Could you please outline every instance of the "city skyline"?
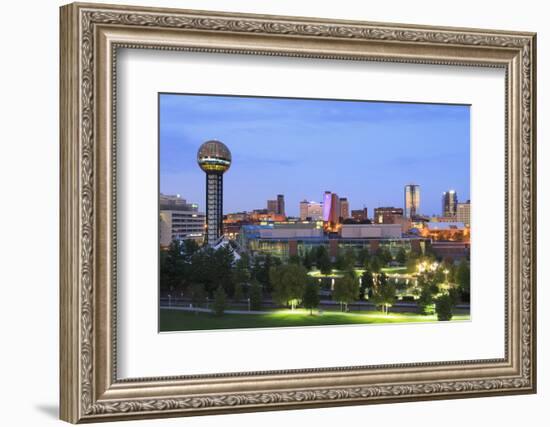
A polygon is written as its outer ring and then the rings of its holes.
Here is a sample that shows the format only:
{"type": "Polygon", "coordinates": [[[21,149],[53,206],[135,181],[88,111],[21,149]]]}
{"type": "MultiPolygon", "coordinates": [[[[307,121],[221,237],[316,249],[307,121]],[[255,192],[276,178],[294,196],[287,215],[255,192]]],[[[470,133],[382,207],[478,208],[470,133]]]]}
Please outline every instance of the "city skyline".
{"type": "Polygon", "coordinates": [[[265,207],[266,201],[278,194],[285,194],[287,215],[298,217],[300,201],[305,199],[321,202],[325,190],[333,191],[349,199],[349,210],[365,207],[372,209],[381,206],[403,207],[403,189],[406,184],[413,183],[421,186],[420,214],[440,214],[442,192],[454,188],[462,202],[469,199],[469,107],[459,105],[408,104],[372,102],[333,101],[179,95],[163,94],[160,98],[160,180],[161,193],[180,194],[204,210],[204,176],[196,165],[196,149],[207,139],[216,138],[225,143],[233,154],[234,165],[225,178],[224,213],[255,210],[265,207]],[[441,144],[444,138],[452,143],[441,144]]]}
{"type": "MultiPolygon", "coordinates": [[[[351,209],[351,205],[350,204],[349,215],[346,217],[351,217],[351,212],[357,210],[370,209],[370,210],[391,208],[404,209],[404,205],[396,206],[385,205],[383,204],[376,205],[370,206],[363,205],[359,207],[351,209]]],[[[275,200],[266,199],[267,205],[268,207],[264,206],[259,206],[248,210],[226,211],[225,214],[232,214],[246,212],[259,211],[263,210],[270,211],[269,206],[269,202],[275,202],[275,200]]],[[[300,208],[303,202],[319,204],[322,208],[324,205],[322,196],[319,200],[313,200],[303,199],[298,202],[298,215],[287,215],[288,217],[299,218],[301,215],[300,208]]],[[[184,194],[177,193],[171,194],[166,194],[161,192],[160,194],[164,196],[178,196],[186,200],[190,203],[197,204],[200,212],[201,208],[199,203],[189,201],[184,194]]],[[[440,212],[426,213],[422,212],[418,215],[435,216],[445,216],[445,211],[444,207],[440,207],[440,212]]],[[[458,205],[470,204],[470,199],[464,200],[458,200],[458,205]]],[[[349,201],[345,196],[342,199],[349,201]]],[[[275,209],[272,213],[277,213],[275,209]]],[[[443,193],[446,194],[447,190],[443,193]]],[[[453,193],[453,190],[449,191],[453,193]]]]}

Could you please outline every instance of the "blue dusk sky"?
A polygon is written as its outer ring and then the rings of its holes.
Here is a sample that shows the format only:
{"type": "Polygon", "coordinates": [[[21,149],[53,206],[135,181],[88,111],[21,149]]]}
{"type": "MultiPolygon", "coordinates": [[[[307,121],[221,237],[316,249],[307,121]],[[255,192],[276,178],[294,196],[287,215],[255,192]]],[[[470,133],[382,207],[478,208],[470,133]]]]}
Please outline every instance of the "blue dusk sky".
{"type": "Polygon", "coordinates": [[[370,217],[375,207],[386,206],[403,207],[404,186],[410,182],[421,186],[420,212],[428,215],[441,213],[442,192],[451,189],[457,191],[459,201],[470,199],[470,107],[461,105],[395,103],[382,102],[318,100],[173,94],[161,94],[160,99],[160,191],[165,194],[179,194],[190,202],[198,203],[200,211],[205,211],[205,176],[196,163],[197,150],[204,141],[217,139],[225,143],[232,153],[232,164],[224,176],[224,213],[266,208],[267,199],[275,199],[277,194],[285,194],[286,215],[299,216],[299,202],[303,199],[321,201],[325,189],[349,199],[350,209],[368,208],[370,217]]]}

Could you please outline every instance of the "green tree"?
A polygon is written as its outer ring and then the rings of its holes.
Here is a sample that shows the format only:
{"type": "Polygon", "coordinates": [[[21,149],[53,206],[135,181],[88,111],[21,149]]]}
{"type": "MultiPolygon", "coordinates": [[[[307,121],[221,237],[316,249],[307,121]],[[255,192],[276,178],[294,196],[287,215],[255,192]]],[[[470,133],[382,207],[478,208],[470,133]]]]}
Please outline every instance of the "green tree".
{"type": "Polygon", "coordinates": [[[312,255],[312,251],[307,249],[302,260],[302,263],[306,270],[310,271],[313,267],[314,260],[312,255]]]}
{"type": "Polygon", "coordinates": [[[250,310],[257,311],[261,310],[262,304],[262,286],[257,280],[253,280],[251,284],[249,292],[250,304],[250,310]]]}
{"type": "Polygon", "coordinates": [[[270,269],[277,263],[271,255],[268,254],[263,257],[257,256],[254,261],[253,272],[252,277],[256,279],[263,287],[267,292],[271,292],[273,288],[270,281],[270,269]]]}
{"type": "Polygon", "coordinates": [[[288,260],[288,263],[297,264],[297,265],[301,264],[301,259],[299,255],[291,255],[288,260]]]}
{"type": "Polygon", "coordinates": [[[235,283],[239,282],[244,283],[246,278],[239,275],[244,274],[248,274],[245,261],[240,260],[235,263],[232,247],[226,246],[216,249],[206,246],[199,250],[197,243],[190,241],[185,241],[182,247],[183,267],[185,271],[185,286],[192,283],[201,283],[209,297],[213,297],[214,293],[218,286],[223,286],[226,291],[229,295],[233,296],[235,283]]]}
{"type": "Polygon", "coordinates": [[[242,301],[244,299],[244,295],[243,284],[240,282],[236,283],[235,284],[234,292],[233,296],[233,300],[236,302],[242,301]]]}
{"type": "MultiPolygon", "coordinates": [[[[246,259],[240,258],[235,264],[233,271],[233,280],[235,288],[235,292],[236,294],[239,286],[242,294],[242,291],[244,286],[248,284],[251,278],[251,274],[248,267],[248,263],[246,259]]],[[[236,298],[235,294],[233,298],[236,298]]]]}
{"type": "Polygon", "coordinates": [[[418,275],[417,295],[418,295],[417,305],[421,314],[425,315],[432,314],[431,308],[433,308],[434,298],[438,291],[438,287],[437,286],[429,275],[425,274],[418,275]]]}
{"type": "Polygon", "coordinates": [[[319,290],[318,285],[314,283],[310,283],[305,286],[305,290],[302,299],[303,307],[310,310],[310,315],[314,314],[313,313],[313,309],[316,309],[319,305],[320,301],[319,290]]]}
{"type": "Polygon", "coordinates": [[[206,291],[206,286],[211,282],[212,278],[208,269],[208,264],[206,261],[207,257],[207,253],[210,249],[205,247],[204,250],[193,254],[191,257],[190,262],[188,266],[187,273],[188,278],[191,283],[200,283],[204,285],[206,291]]]}
{"type": "Polygon", "coordinates": [[[207,297],[206,292],[203,285],[199,283],[195,283],[190,286],[191,301],[193,306],[198,307],[199,307],[205,303],[207,297]]]}
{"type": "Polygon", "coordinates": [[[273,287],[272,298],[278,303],[282,305],[290,305],[292,310],[294,309],[303,295],[304,289],[308,280],[307,270],[301,265],[293,264],[287,264],[278,266],[272,267],[269,274],[271,283],[273,287]]]}
{"type": "Polygon", "coordinates": [[[343,254],[339,252],[336,257],[335,260],[333,267],[338,270],[344,270],[346,267],[345,263],[345,259],[344,254],[343,254]]]}
{"type": "Polygon", "coordinates": [[[345,306],[345,311],[347,311],[347,307],[350,302],[356,301],[359,297],[359,290],[360,292],[358,281],[355,273],[352,269],[351,271],[346,271],[343,277],[336,280],[334,286],[332,296],[333,300],[340,302],[340,304],[345,306]]]}
{"type": "Polygon", "coordinates": [[[401,265],[405,265],[407,261],[407,255],[404,249],[405,248],[400,248],[396,256],[396,261],[401,265]]]}
{"type": "Polygon", "coordinates": [[[454,303],[452,296],[448,294],[444,294],[440,296],[435,300],[435,308],[437,315],[438,321],[447,321],[451,320],[453,315],[452,311],[454,303]]]}
{"type": "Polygon", "coordinates": [[[213,311],[216,316],[221,316],[224,314],[226,306],[226,295],[224,290],[222,286],[219,286],[215,292],[214,294],[213,311]]]}
{"type": "Polygon", "coordinates": [[[317,266],[322,274],[327,275],[332,272],[332,267],[329,255],[327,250],[325,246],[319,246],[317,252],[317,257],[316,262],[317,266]]]}
{"type": "Polygon", "coordinates": [[[424,287],[420,289],[419,297],[417,301],[417,304],[420,314],[426,315],[431,314],[430,308],[434,302],[433,295],[428,287],[424,287]]]}
{"type": "Polygon", "coordinates": [[[457,283],[456,275],[457,273],[457,267],[454,263],[450,263],[448,267],[448,271],[449,271],[447,278],[449,283],[457,283]]]}
{"type": "Polygon", "coordinates": [[[167,250],[161,250],[160,255],[160,289],[166,291],[172,291],[179,288],[183,290],[186,286],[186,267],[185,263],[186,259],[185,254],[185,245],[183,241],[175,240],[170,243],[170,244],[167,250]]]}
{"type": "Polygon", "coordinates": [[[349,270],[354,268],[357,260],[357,257],[354,250],[351,248],[347,248],[344,254],[344,268],[345,270],[349,270]]]}
{"type": "Polygon", "coordinates": [[[359,296],[361,300],[366,299],[370,292],[371,295],[374,287],[374,277],[371,271],[367,269],[363,273],[361,277],[360,296],[359,296]]]}
{"type": "Polygon", "coordinates": [[[262,272],[262,268],[263,260],[261,256],[257,255],[253,258],[253,262],[251,268],[251,276],[252,280],[256,280],[260,282],[261,283],[265,283],[261,280],[262,272]]]}
{"type": "Polygon", "coordinates": [[[376,255],[372,257],[370,261],[370,269],[372,272],[373,273],[379,273],[381,270],[381,263],[378,256],[376,255]]]}
{"type": "Polygon", "coordinates": [[[379,260],[383,266],[388,266],[386,265],[393,260],[392,256],[389,250],[382,247],[379,247],[376,254],[379,260]]]}
{"type": "Polygon", "coordinates": [[[372,299],[375,304],[382,307],[382,311],[388,314],[389,312],[389,308],[394,304],[396,296],[396,287],[394,282],[388,280],[386,275],[383,273],[378,276],[376,285],[375,285],[372,299]]]}
{"type": "Polygon", "coordinates": [[[215,287],[222,286],[226,294],[233,298],[234,290],[234,284],[235,286],[233,271],[234,258],[233,251],[229,246],[222,246],[213,252],[213,257],[208,261],[211,263],[210,268],[214,273],[214,281],[213,286],[215,287]]]}
{"type": "Polygon", "coordinates": [[[409,257],[406,261],[405,265],[407,269],[407,273],[412,274],[414,274],[416,271],[417,270],[418,258],[414,256],[409,256],[409,257]]]}
{"type": "Polygon", "coordinates": [[[189,239],[183,241],[183,253],[186,261],[189,261],[190,259],[200,248],[198,244],[195,240],[189,239]]]}
{"type": "Polygon", "coordinates": [[[445,269],[440,266],[440,267],[437,268],[434,273],[434,279],[435,283],[439,284],[441,283],[445,283],[445,275],[444,271],[445,269]]]}
{"type": "Polygon", "coordinates": [[[175,289],[170,282],[171,278],[168,272],[167,264],[168,258],[168,251],[161,249],[159,259],[159,282],[161,291],[169,291],[175,289]]]}
{"type": "Polygon", "coordinates": [[[467,260],[463,259],[459,264],[456,273],[456,280],[460,287],[463,294],[469,296],[470,292],[470,268],[469,264],[467,260]]]}
{"type": "Polygon", "coordinates": [[[244,268],[250,269],[251,263],[250,255],[248,253],[244,252],[240,253],[240,259],[235,263],[236,265],[240,263],[244,268]]]}
{"type": "Polygon", "coordinates": [[[361,248],[361,249],[358,254],[357,261],[359,265],[364,266],[365,266],[370,259],[370,253],[368,248],[366,247],[361,248]]]}
{"type": "Polygon", "coordinates": [[[461,299],[461,293],[459,288],[454,286],[449,288],[448,292],[453,302],[453,306],[455,306],[460,303],[461,299]]]}

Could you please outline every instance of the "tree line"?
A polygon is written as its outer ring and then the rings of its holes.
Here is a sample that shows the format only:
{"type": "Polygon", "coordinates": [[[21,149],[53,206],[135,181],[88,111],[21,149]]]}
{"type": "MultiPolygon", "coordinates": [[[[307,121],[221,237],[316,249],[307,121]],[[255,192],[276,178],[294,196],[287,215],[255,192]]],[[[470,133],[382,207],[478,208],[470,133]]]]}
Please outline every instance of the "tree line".
{"type": "MultiPolygon", "coordinates": [[[[325,245],[305,252],[303,256],[291,256],[285,264],[279,258],[268,255],[255,256],[252,260],[245,252],[236,261],[232,248],[227,246],[218,248],[202,247],[192,240],[172,241],[170,248],[160,253],[160,280],[161,292],[181,292],[196,306],[200,306],[211,300],[215,312],[224,312],[220,307],[227,307],[227,298],[237,302],[247,299],[251,310],[260,310],[264,296],[269,295],[279,305],[295,308],[300,305],[311,311],[319,306],[319,283],[307,273],[316,267],[322,275],[330,275],[334,269],[338,270],[340,277],[335,278],[332,293],[332,300],[339,302],[342,310],[347,310],[349,304],[367,299],[387,313],[404,285],[391,280],[381,269],[392,263],[406,267],[408,272],[415,272],[419,263],[433,263],[437,259],[430,253],[421,256],[412,252],[408,254],[401,247],[394,258],[386,248],[379,248],[373,255],[365,247],[357,252],[351,248],[343,249],[332,262],[325,245]],[[360,277],[355,270],[357,266],[365,270],[360,277]]],[[[419,311],[428,315],[433,306],[448,313],[440,316],[444,321],[456,304],[463,300],[469,300],[469,285],[470,277],[469,264],[465,259],[457,265],[445,259],[435,270],[418,273],[413,291],[419,311]],[[444,282],[459,283],[458,287],[441,294],[437,284],[444,282]]]]}

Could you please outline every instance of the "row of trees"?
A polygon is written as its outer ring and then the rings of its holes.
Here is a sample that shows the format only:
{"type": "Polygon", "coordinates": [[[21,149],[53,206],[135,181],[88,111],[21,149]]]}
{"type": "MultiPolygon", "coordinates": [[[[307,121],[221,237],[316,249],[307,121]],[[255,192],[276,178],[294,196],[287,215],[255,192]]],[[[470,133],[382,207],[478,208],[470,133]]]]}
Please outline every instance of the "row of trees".
{"type": "MultiPolygon", "coordinates": [[[[305,267],[296,263],[292,263],[270,268],[270,280],[273,286],[272,298],[277,304],[290,307],[292,309],[301,304],[306,308],[311,310],[318,307],[320,301],[318,284],[308,275],[305,267]]],[[[354,270],[348,270],[343,277],[338,279],[335,283],[332,295],[333,300],[338,301],[343,306],[359,299],[360,293],[360,288],[358,279],[354,270]]]]}
{"type": "Polygon", "coordinates": [[[160,251],[160,280],[161,290],[189,292],[193,290],[194,285],[201,284],[209,297],[213,297],[214,292],[219,286],[232,295],[234,291],[233,274],[233,267],[234,257],[230,248],[223,247],[216,250],[210,247],[199,248],[198,244],[192,240],[173,241],[167,251],[160,251]]]}
{"type": "MultiPolygon", "coordinates": [[[[208,247],[199,249],[197,243],[191,240],[173,242],[167,251],[160,251],[161,288],[165,290],[185,290],[193,283],[203,283],[207,292],[211,297],[218,285],[222,285],[228,295],[233,296],[237,284],[243,284],[256,279],[269,294],[273,289],[269,275],[271,268],[282,264],[280,259],[269,255],[257,256],[251,261],[245,252],[235,264],[231,247],[222,247],[216,250],[208,247]]],[[[358,266],[377,274],[392,261],[407,267],[408,273],[415,273],[418,264],[423,261],[431,263],[437,259],[431,254],[421,256],[412,252],[408,255],[402,247],[394,258],[386,248],[380,248],[372,255],[366,247],[357,252],[350,248],[340,252],[333,263],[325,246],[320,246],[306,252],[303,257],[291,256],[288,263],[302,265],[308,272],[316,266],[322,274],[329,275],[333,269],[348,271],[358,266]]],[[[437,270],[440,282],[447,281],[460,284],[464,291],[469,293],[469,262],[463,261],[456,267],[453,262],[443,260],[444,269],[437,270]],[[445,269],[449,272],[447,277],[442,276],[445,269]]]]}
{"type": "Polygon", "coordinates": [[[303,257],[296,256],[291,257],[291,262],[301,264],[309,271],[316,267],[322,274],[327,275],[331,273],[333,269],[343,271],[352,269],[356,267],[366,268],[378,272],[392,261],[402,264],[406,264],[407,256],[405,251],[402,247],[394,258],[387,248],[380,248],[372,255],[368,248],[363,248],[357,252],[352,248],[348,248],[344,251],[340,251],[333,263],[325,246],[319,246],[305,252],[303,257]]]}
{"type": "MultiPolygon", "coordinates": [[[[256,256],[252,261],[245,253],[235,262],[232,248],[224,247],[216,249],[206,247],[200,248],[193,240],[179,242],[174,240],[167,251],[160,251],[161,290],[180,292],[190,298],[194,305],[201,306],[209,300],[224,301],[220,306],[226,306],[228,297],[237,302],[247,299],[252,310],[261,310],[263,297],[269,294],[276,303],[294,308],[299,304],[311,310],[318,305],[319,293],[318,284],[307,274],[310,267],[317,266],[323,274],[329,274],[334,267],[344,273],[333,282],[332,298],[347,309],[348,304],[367,297],[385,311],[395,302],[397,292],[405,285],[389,279],[380,269],[393,260],[415,272],[419,263],[432,263],[436,259],[432,256],[419,257],[414,254],[407,255],[404,250],[400,250],[394,259],[388,251],[383,249],[371,254],[365,249],[355,253],[351,248],[342,252],[332,264],[326,247],[322,246],[307,252],[304,257],[290,257],[288,264],[282,264],[278,258],[269,256],[256,256]],[[355,269],[358,262],[365,269],[360,282],[355,269]]],[[[444,307],[450,301],[455,304],[466,295],[469,301],[470,270],[468,262],[464,260],[456,266],[452,263],[444,261],[433,271],[427,271],[417,276],[417,284],[414,289],[420,311],[426,314],[433,305],[444,307]],[[446,282],[459,283],[459,289],[450,289],[449,300],[435,301],[441,297],[437,284],[446,282]]]]}
{"type": "Polygon", "coordinates": [[[163,292],[180,292],[194,299],[201,300],[208,298],[213,298],[216,290],[221,287],[229,298],[241,300],[251,292],[251,288],[255,283],[267,293],[271,293],[272,289],[269,274],[272,267],[281,265],[281,260],[270,256],[256,257],[251,261],[247,254],[243,254],[236,262],[231,247],[221,247],[217,249],[206,247],[200,248],[193,240],[173,241],[167,251],[160,251],[160,287],[163,292]]]}
{"type": "MultiPolygon", "coordinates": [[[[397,293],[403,287],[390,278],[384,273],[375,273],[369,270],[365,270],[361,277],[360,283],[354,269],[349,269],[344,272],[342,277],[335,280],[332,295],[332,300],[340,302],[342,309],[347,310],[348,304],[367,298],[387,313],[397,298],[397,293]]],[[[274,287],[273,298],[278,304],[294,308],[301,303],[306,308],[311,310],[319,305],[319,289],[316,283],[311,281],[306,269],[298,263],[273,267],[270,271],[270,280],[274,287]]],[[[435,310],[440,320],[450,320],[454,306],[460,302],[463,288],[448,285],[448,290],[442,291],[439,285],[445,282],[443,277],[446,266],[444,264],[435,269],[419,273],[413,289],[418,308],[421,314],[431,314],[435,310]]],[[[465,274],[469,268],[467,262],[463,260],[457,268],[457,274],[464,275],[465,286],[469,286],[469,273],[465,274]]]]}

